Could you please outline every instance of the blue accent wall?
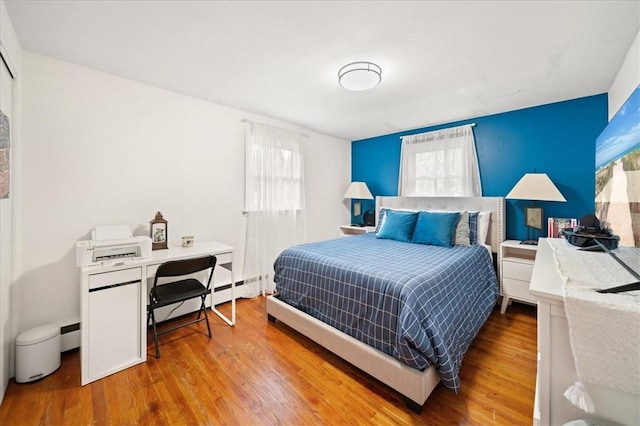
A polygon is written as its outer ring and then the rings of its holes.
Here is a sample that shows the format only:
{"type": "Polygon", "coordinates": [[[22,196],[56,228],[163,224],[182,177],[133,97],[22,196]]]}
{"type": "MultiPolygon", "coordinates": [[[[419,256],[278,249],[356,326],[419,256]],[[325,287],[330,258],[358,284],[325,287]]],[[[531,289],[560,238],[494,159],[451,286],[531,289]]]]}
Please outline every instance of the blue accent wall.
{"type": "MultiPolygon", "coordinates": [[[[594,173],[595,155],[595,140],[606,126],[608,118],[608,102],[606,93],[583,98],[423,128],[365,139],[352,142],[352,181],[365,181],[374,196],[397,196],[400,156],[401,136],[419,133],[476,122],[474,130],[484,196],[505,196],[525,173],[534,171],[547,174],[567,200],[567,203],[553,202],[537,202],[545,210],[545,228],[539,236],[546,236],[546,217],[570,217],[579,219],[583,215],[594,212],[595,177],[594,173]]],[[[507,239],[527,239],[523,208],[531,204],[527,201],[506,200],[507,239]]],[[[374,208],[374,201],[363,201],[363,211],[374,208]]]]}

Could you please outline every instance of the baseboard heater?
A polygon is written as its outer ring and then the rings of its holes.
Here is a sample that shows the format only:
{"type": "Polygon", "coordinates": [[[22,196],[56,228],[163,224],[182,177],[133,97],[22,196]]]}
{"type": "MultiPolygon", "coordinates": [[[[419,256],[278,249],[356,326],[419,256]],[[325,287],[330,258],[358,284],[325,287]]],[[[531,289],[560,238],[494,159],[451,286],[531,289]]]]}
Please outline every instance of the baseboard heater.
{"type": "Polygon", "coordinates": [[[80,322],[77,322],[61,326],[61,352],[65,352],[70,350],[75,349],[80,347],[80,322]]]}
{"type": "MultiPolygon", "coordinates": [[[[231,289],[231,284],[226,284],[226,285],[215,287],[215,292],[231,289]]],[[[235,288],[237,288],[241,286],[246,282],[244,281],[239,281],[235,283],[235,288]]],[[[238,298],[237,294],[236,296],[236,300],[238,298]]]]}

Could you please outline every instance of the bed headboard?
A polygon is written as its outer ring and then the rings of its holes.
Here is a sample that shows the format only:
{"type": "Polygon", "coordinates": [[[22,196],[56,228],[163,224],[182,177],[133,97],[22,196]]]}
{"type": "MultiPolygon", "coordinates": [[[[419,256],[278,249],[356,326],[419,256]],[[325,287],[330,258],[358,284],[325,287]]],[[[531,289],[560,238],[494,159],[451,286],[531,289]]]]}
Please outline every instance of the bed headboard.
{"type": "Polygon", "coordinates": [[[383,207],[397,209],[401,209],[425,211],[431,210],[450,211],[492,211],[486,244],[491,246],[492,252],[498,253],[500,244],[505,238],[504,201],[504,197],[410,197],[388,196],[378,196],[376,199],[376,222],[377,224],[379,211],[383,207]]]}

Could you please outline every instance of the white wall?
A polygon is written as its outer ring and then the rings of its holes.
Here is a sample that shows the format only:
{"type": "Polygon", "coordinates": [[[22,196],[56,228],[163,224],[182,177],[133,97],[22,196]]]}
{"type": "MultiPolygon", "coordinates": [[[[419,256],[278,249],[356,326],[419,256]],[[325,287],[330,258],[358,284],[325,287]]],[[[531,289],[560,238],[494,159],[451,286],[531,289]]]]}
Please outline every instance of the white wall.
{"type": "MultiPolygon", "coordinates": [[[[12,295],[13,231],[15,199],[16,193],[12,187],[9,198],[0,200],[0,402],[3,398],[9,379],[13,374],[13,339],[15,327],[12,318],[12,307],[10,302],[12,295]]],[[[19,130],[18,125],[19,120],[17,96],[19,92],[18,81],[21,58],[21,51],[19,43],[11,22],[8,16],[4,2],[0,0],[0,55],[4,63],[0,63],[0,108],[10,121],[10,142],[12,146],[10,156],[11,185],[15,187],[16,156],[19,137],[19,130]]]]}
{"type": "MultiPolygon", "coordinates": [[[[88,238],[90,229],[101,224],[129,224],[137,235],[148,235],[149,223],[159,210],[168,221],[169,244],[179,244],[181,235],[193,234],[197,241],[217,240],[236,247],[236,265],[242,266],[245,223],[243,214],[244,132],[247,125],[240,122],[244,118],[301,131],[309,135],[305,140],[305,160],[308,240],[335,238],[338,226],[349,221],[349,211],[341,197],[350,180],[350,143],[267,118],[232,109],[25,51],[23,55],[23,154],[21,158],[18,215],[22,218],[14,231],[21,244],[16,256],[16,283],[19,290],[15,309],[18,332],[45,322],[62,322],[79,318],[79,280],[75,260],[75,241],[88,238]]],[[[236,278],[242,278],[240,266],[236,278]]]]}
{"type": "Polygon", "coordinates": [[[609,122],[631,94],[640,84],[640,31],[639,31],[627,54],[625,59],[613,83],[608,92],[608,104],[609,122]]]}
{"type": "Polygon", "coordinates": [[[0,45],[5,53],[8,54],[8,57],[11,62],[10,66],[16,74],[16,78],[20,74],[21,64],[21,53],[22,53],[20,44],[8,14],[4,0],[0,0],[0,45]]]}

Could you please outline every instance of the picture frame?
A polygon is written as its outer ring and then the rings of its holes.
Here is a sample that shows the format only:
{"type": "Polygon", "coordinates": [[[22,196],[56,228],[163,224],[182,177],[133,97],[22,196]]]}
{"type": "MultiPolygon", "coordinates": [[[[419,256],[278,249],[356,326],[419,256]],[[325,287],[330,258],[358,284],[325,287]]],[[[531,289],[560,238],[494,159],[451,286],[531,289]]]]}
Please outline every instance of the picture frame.
{"type": "Polygon", "coordinates": [[[543,230],[543,207],[525,207],[525,222],[526,226],[540,230],[543,230]]]}
{"type": "Polygon", "coordinates": [[[152,241],[152,250],[167,249],[168,247],[168,222],[163,218],[162,213],[158,211],[156,214],[154,219],[150,221],[150,237],[152,241]]]}

